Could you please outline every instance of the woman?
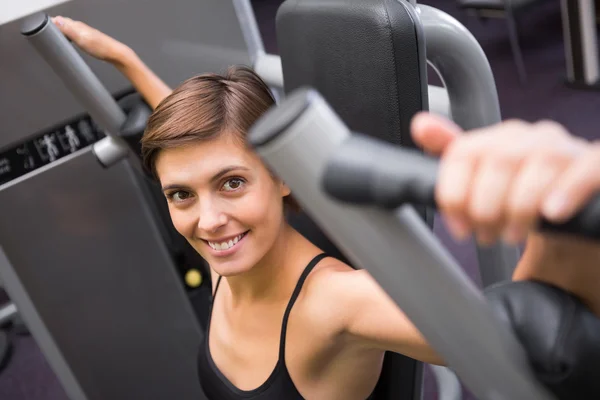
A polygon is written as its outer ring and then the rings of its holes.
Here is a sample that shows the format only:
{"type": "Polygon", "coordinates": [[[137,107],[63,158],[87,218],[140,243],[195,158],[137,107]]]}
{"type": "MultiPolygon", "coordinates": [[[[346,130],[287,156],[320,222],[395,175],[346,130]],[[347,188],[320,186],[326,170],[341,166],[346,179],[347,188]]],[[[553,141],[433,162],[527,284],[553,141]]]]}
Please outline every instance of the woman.
{"type": "MultiPolygon", "coordinates": [[[[286,223],[283,209],[296,206],[289,188],[270,171],[245,143],[245,132],[274,102],[267,86],[249,68],[231,67],[224,75],[206,74],[189,79],[171,92],[126,46],[80,22],[55,17],[62,31],[84,50],[116,65],[155,109],[142,140],[144,162],[161,183],[175,228],[209,263],[213,277],[213,301],[206,340],[199,354],[199,376],[204,391],[210,399],[366,399],[372,392],[379,378],[384,351],[398,352],[428,363],[443,363],[414,326],[365,270],[354,270],[338,260],[329,257],[286,223]]],[[[515,273],[515,279],[540,279],[577,293],[595,312],[600,313],[600,296],[598,292],[600,248],[594,243],[530,232],[538,214],[560,221],[575,212],[600,186],[600,181],[592,176],[600,161],[597,148],[575,139],[555,124],[544,123],[533,125],[512,121],[465,136],[450,122],[423,113],[413,120],[413,137],[429,152],[442,155],[441,173],[436,196],[452,233],[461,238],[474,231],[481,242],[490,242],[501,236],[514,243],[528,237],[528,248],[515,273]]]]}

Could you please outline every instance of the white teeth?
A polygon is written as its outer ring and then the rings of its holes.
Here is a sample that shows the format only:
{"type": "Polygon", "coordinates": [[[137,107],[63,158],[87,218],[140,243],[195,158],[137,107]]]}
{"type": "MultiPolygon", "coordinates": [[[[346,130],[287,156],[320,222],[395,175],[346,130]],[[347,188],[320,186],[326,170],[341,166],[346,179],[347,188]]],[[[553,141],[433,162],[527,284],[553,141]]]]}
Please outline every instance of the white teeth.
{"type": "Polygon", "coordinates": [[[209,246],[212,248],[219,251],[226,250],[232,247],[239,242],[239,241],[243,236],[245,234],[241,234],[236,237],[228,242],[217,243],[208,241],[209,246]]]}

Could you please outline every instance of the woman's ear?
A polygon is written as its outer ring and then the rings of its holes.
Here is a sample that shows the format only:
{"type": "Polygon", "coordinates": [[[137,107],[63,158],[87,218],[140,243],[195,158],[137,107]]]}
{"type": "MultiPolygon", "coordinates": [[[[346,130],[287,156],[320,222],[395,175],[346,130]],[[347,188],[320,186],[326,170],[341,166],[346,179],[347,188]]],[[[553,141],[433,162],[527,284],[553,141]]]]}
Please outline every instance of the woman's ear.
{"type": "Polygon", "coordinates": [[[286,197],[290,195],[291,194],[291,190],[284,182],[280,180],[279,184],[280,186],[280,192],[282,197],[286,197]]]}

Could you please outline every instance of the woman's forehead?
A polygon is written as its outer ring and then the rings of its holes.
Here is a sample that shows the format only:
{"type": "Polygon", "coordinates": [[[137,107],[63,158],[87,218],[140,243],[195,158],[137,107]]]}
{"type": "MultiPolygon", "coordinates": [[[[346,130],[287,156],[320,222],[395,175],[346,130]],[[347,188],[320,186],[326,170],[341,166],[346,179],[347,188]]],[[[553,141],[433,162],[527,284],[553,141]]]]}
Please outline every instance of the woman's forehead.
{"type": "Polygon", "coordinates": [[[259,168],[261,163],[258,157],[242,141],[221,137],[210,141],[194,143],[179,147],[161,150],[156,159],[156,171],[162,183],[166,180],[172,181],[195,180],[207,180],[225,168],[236,166],[252,169],[259,168]]]}

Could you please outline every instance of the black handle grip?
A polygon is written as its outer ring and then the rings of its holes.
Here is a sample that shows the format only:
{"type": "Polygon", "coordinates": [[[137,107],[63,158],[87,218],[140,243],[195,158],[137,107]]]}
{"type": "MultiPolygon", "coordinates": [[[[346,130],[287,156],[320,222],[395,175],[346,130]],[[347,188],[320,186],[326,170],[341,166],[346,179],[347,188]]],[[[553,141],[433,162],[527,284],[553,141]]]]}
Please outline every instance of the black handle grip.
{"type": "Polygon", "coordinates": [[[395,208],[404,203],[413,203],[435,207],[434,190],[438,166],[437,161],[415,151],[411,151],[397,147],[362,134],[354,133],[340,148],[328,162],[322,181],[325,192],[342,201],[358,204],[372,204],[386,208],[395,208]]]}
{"type": "MultiPolygon", "coordinates": [[[[324,191],[334,198],[345,202],[357,204],[370,204],[385,208],[395,208],[405,203],[419,204],[433,208],[437,208],[434,196],[439,164],[439,160],[426,156],[415,150],[399,147],[377,139],[360,134],[353,134],[330,159],[323,175],[322,184],[324,191]]],[[[574,217],[563,223],[553,223],[543,218],[539,221],[539,231],[562,233],[580,236],[591,239],[600,239],[600,193],[598,193],[574,217]]]]}

